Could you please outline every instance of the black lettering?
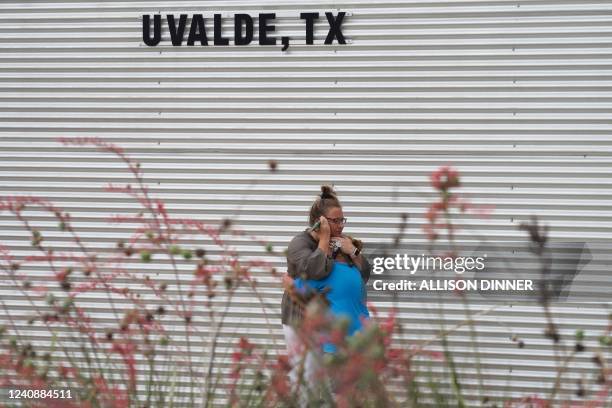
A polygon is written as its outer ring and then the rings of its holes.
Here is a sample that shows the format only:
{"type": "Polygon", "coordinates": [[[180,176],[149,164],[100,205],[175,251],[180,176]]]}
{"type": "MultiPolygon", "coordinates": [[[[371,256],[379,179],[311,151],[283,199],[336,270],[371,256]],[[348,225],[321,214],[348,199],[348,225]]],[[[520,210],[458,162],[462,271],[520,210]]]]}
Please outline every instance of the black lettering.
{"type": "Polygon", "coordinates": [[[148,46],[155,46],[159,44],[161,40],[161,15],[153,15],[153,38],[150,37],[150,15],[143,15],[143,39],[144,43],[148,46]]]}
{"type": "Polygon", "coordinates": [[[214,14],[214,44],[217,45],[228,45],[229,43],[229,39],[227,38],[222,37],[222,18],[221,14],[214,14]]]}
{"type": "Polygon", "coordinates": [[[188,16],[185,14],[181,14],[179,18],[179,23],[177,28],[175,20],[174,15],[167,15],[167,19],[172,43],[175,46],[181,46],[183,41],[184,33],[188,16]]]}
{"type": "Polygon", "coordinates": [[[250,44],[253,38],[253,20],[250,15],[246,14],[236,14],[234,17],[234,39],[235,45],[246,45],[250,44]],[[243,22],[245,25],[245,37],[242,36],[242,28],[243,22]]]}
{"type": "Polygon", "coordinates": [[[306,44],[312,45],[313,44],[314,36],[314,20],[319,18],[319,13],[315,12],[311,13],[301,13],[299,18],[307,20],[306,21],[306,44]]]}
{"type": "Polygon", "coordinates": [[[196,40],[200,41],[200,45],[208,45],[207,34],[206,36],[204,17],[200,14],[194,14],[192,17],[190,30],[187,42],[187,46],[193,46],[196,40]]]}
{"type": "Polygon", "coordinates": [[[332,12],[325,12],[326,16],[329,23],[330,27],[327,37],[324,44],[332,44],[334,38],[337,38],[338,44],[346,44],[345,39],[342,33],[340,28],[343,19],[346,13],[344,12],[339,12],[337,17],[335,19],[332,12]]]}
{"type": "Polygon", "coordinates": [[[289,46],[290,38],[287,36],[282,36],[281,38],[281,42],[283,46],[281,50],[281,51],[285,51],[287,50],[289,46]]]}
{"type": "Polygon", "coordinates": [[[275,25],[268,25],[268,20],[272,20],[276,18],[275,13],[264,13],[259,15],[259,45],[276,45],[276,37],[267,37],[267,32],[271,32],[275,31],[275,25]]]}

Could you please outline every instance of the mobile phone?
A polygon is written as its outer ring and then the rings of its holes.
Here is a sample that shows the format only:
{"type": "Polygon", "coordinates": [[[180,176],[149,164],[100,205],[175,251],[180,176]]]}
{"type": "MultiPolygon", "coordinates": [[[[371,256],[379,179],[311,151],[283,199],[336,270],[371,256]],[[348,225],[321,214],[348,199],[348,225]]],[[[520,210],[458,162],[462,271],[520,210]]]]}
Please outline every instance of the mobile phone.
{"type": "Polygon", "coordinates": [[[311,227],[311,231],[316,231],[320,228],[320,224],[321,224],[320,220],[318,221],[311,227]]]}

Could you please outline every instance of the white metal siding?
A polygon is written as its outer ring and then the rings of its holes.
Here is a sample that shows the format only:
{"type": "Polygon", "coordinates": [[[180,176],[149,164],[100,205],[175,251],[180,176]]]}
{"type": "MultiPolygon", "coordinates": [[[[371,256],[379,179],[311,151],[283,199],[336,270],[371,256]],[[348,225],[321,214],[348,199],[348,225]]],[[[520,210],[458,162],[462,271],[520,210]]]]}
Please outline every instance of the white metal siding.
{"type": "MultiPolygon", "coordinates": [[[[608,1],[348,1],[338,2],[222,1],[37,1],[0,3],[0,195],[31,194],[47,198],[72,213],[75,225],[91,248],[104,251],[128,231],[128,226],[106,224],[106,216],[137,208],[128,198],[101,192],[105,182],[122,184],[130,180],[121,163],[90,148],[64,147],[55,141],[56,137],[93,136],[118,144],[141,163],[154,195],[167,201],[171,213],[214,223],[239,212],[238,226],[283,248],[291,237],[305,225],[307,209],[320,183],[335,183],[350,221],[346,230],[370,243],[390,242],[397,230],[400,212],[410,214],[408,237],[419,243],[426,205],[433,200],[426,176],[439,165],[449,163],[461,170],[464,193],[475,201],[497,207],[490,221],[470,220],[471,227],[489,239],[524,236],[515,227],[534,213],[551,226],[551,236],[610,244],[612,240],[612,3],[608,1]],[[159,47],[145,47],[141,40],[141,14],[244,12],[277,12],[276,33],[293,37],[288,53],[277,47],[171,47],[167,38],[159,47]],[[350,44],[322,46],[327,27],[323,16],[316,28],[315,45],[305,47],[300,11],[349,11],[342,28],[350,44]],[[269,159],[278,161],[279,171],[272,174],[266,166],[269,159]]],[[[491,395],[545,394],[552,384],[554,359],[549,340],[542,337],[544,319],[538,306],[506,307],[477,319],[487,392],[491,395]],[[519,350],[510,338],[513,333],[526,340],[527,347],[519,350]]],[[[558,305],[557,309],[562,335],[569,340],[577,328],[585,329],[589,348],[607,326],[607,305],[558,305]]],[[[233,342],[243,333],[263,345],[268,337],[262,312],[253,308],[253,297],[239,295],[224,334],[233,342]]],[[[403,304],[401,316],[406,342],[430,337],[438,327],[420,303],[403,304]]],[[[16,221],[1,213],[1,242],[23,257],[29,250],[29,240],[16,221]]],[[[576,380],[596,372],[586,352],[572,366],[561,399],[573,398],[576,380]]],[[[474,372],[467,328],[451,338],[460,370],[474,372]]],[[[261,276],[261,290],[271,313],[278,313],[281,292],[278,280],[261,276]]],[[[10,286],[1,286],[2,297],[16,315],[28,314],[29,306],[10,286]]],[[[31,213],[42,233],[68,245],[50,215],[31,213]]],[[[231,241],[248,256],[267,256],[263,247],[237,238],[231,241]]],[[[90,300],[100,322],[108,322],[105,297],[90,300]]],[[[170,264],[153,262],[149,269],[172,280],[170,264]]],[[[447,315],[450,325],[465,318],[459,305],[447,315]]],[[[274,334],[277,350],[283,346],[279,329],[274,334]]],[[[595,264],[604,278],[610,267],[595,264]]],[[[44,339],[47,333],[33,330],[33,338],[44,339]]],[[[469,238],[472,232],[464,228],[458,238],[469,238]]],[[[204,316],[194,326],[205,332],[204,316]]],[[[470,377],[464,377],[465,387],[475,386],[470,377]]],[[[29,272],[42,276],[49,271],[40,269],[29,272]]]]}

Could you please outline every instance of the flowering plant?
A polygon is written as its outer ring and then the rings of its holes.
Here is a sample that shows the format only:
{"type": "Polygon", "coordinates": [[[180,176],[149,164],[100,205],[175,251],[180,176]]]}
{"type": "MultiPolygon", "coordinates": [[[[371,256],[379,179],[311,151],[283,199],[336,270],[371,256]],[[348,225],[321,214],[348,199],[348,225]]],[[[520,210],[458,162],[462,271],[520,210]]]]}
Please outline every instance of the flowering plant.
{"type": "MultiPolygon", "coordinates": [[[[80,235],[71,215],[50,201],[32,196],[0,196],[0,212],[10,213],[27,234],[31,251],[19,256],[8,244],[0,243],[0,271],[5,275],[3,282],[18,294],[14,300],[27,303],[30,315],[14,314],[10,299],[0,299],[4,313],[0,328],[0,388],[25,388],[43,390],[68,388],[74,391],[73,399],[29,400],[29,406],[100,407],[170,406],[181,403],[191,406],[211,406],[220,402],[232,406],[295,406],[302,403],[304,394],[312,403],[342,406],[420,406],[430,398],[443,403],[445,394],[437,388],[438,379],[428,381],[415,362],[428,360],[449,368],[456,403],[464,406],[461,381],[448,346],[453,329],[437,333],[432,340],[407,347],[399,340],[403,330],[395,307],[385,315],[370,305],[374,317],[358,335],[348,338],[346,322],[330,319],[317,301],[306,304],[306,315],[298,334],[304,345],[301,362],[310,350],[321,359],[315,389],[300,378],[295,386],[288,379],[294,364],[290,356],[243,336],[235,336],[229,353],[225,328],[229,311],[240,294],[246,292],[258,302],[271,338],[275,338],[275,325],[268,314],[269,307],[258,291],[258,276],[283,280],[270,261],[245,258],[226,242],[225,236],[257,242],[268,256],[283,259],[270,243],[239,230],[229,218],[213,224],[171,215],[162,200],[153,198],[144,180],[142,167],[117,146],[95,138],[61,138],[64,145],[91,146],[114,155],[124,164],[135,181],[124,185],[108,184],[106,192],[129,195],[140,207],[135,214],[115,215],[109,220],[122,235],[113,248],[92,248],[80,235]],[[32,211],[41,212],[55,219],[55,226],[38,226],[32,211]],[[324,356],[318,352],[321,342],[333,342],[338,352],[324,356]],[[432,351],[427,346],[433,341],[443,342],[444,352],[432,351]],[[34,329],[43,330],[48,341],[37,341],[34,329]],[[100,307],[100,294],[107,303],[100,307]],[[429,397],[421,395],[429,389],[429,397]]],[[[454,191],[461,185],[459,173],[448,166],[431,174],[431,185],[440,197],[428,210],[425,231],[431,241],[439,239],[441,230],[453,238],[450,210],[488,212],[461,199],[454,191]]],[[[590,406],[604,406],[610,383],[608,363],[601,352],[594,359],[600,371],[601,390],[589,401],[590,406]]],[[[554,391],[549,401],[535,396],[506,401],[506,406],[552,406],[554,391]]],[[[524,227],[543,244],[542,235],[537,227],[524,227]]],[[[570,360],[559,368],[556,389],[570,360]]],[[[283,284],[290,293],[296,293],[289,278],[283,284]]],[[[549,324],[549,336],[557,343],[554,326],[549,324]]],[[[575,353],[585,351],[580,338],[576,344],[575,353]]],[[[269,171],[277,171],[279,163],[270,160],[269,171]]],[[[471,315],[456,327],[473,324],[471,315]]],[[[610,325],[601,345],[610,339],[610,325]]]]}

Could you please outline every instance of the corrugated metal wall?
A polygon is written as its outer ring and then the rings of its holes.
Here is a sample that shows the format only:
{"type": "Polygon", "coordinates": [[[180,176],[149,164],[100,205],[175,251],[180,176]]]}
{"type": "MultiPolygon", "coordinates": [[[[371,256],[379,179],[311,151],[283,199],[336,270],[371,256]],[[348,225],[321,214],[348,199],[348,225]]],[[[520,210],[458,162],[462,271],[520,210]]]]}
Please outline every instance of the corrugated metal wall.
{"type": "MultiPolygon", "coordinates": [[[[422,243],[423,214],[432,197],[427,174],[442,164],[452,164],[462,172],[465,194],[476,202],[496,206],[490,221],[470,219],[458,238],[469,238],[474,230],[491,240],[522,237],[516,226],[534,213],[551,226],[551,236],[608,244],[612,243],[612,25],[611,1],[358,1],[301,3],[273,1],[68,1],[8,1],[0,3],[0,195],[32,194],[49,199],[71,212],[75,226],[93,249],[108,250],[130,227],[107,224],[106,216],[137,208],[128,198],[101,192],[104,182],[124,183],[130,180],[121,163],[88,147],[64,147],[54,139],[73,136],[99,137],[119,145],[141,162],[154,196],[165,199],[172,213],[213,223],[234,216],[239,227],[282,247],[305,225],[307,209],[322,182],[334,183],[341,196],[350,222],[346,231],[371,243],[391,242],[403,212],[410,215],[407,239],[422,243]],[[276,32],[293,38],[287,53],[278,46],[171,47],[166,32],[162,46],[148,47],[142,43],[141,15],[179,13],[277,13],[276,32]],[[301,11],[348,11],[342,30],[350,43],[321,46],[327,32],[324,17],[317,26],[314,45],[305,47],[301,11]],[[278,172],[269,172],[267,161],[277,160],[278,172]]],[[[542,338],[543,316],[538,306],[505,307],[477,319],[488,395],[546,394],[553,382],[554,359],[549,340],[542,338]],[[518,350],[511,334],[525,338],[526,347],[518,350]]],[[[585,329],[589,348],[607,324],[607,305],[562,305],[557,308],[562,335],[568,340],[577,328],[585,329]]],[[[252,296],[239,296],[224,334],[233,342],[243,333],[262,344],[269,341],[262,313],[252,309],[252,296]]],[[[401,320],[407,330],[405,341],[428,338],[438,327],[422,303],[403,304],[401,320]]],[[[28,253],[29,238],[6,212],[0,214],[1,242],[22,257],[28,253]]],[[[596,370],[586,352],[573,363],[560,398],[572,400],[579,378],[590,379],[596,370]]],[[[474,362],[467,329],[452,337],[460,371],[473,372],[474,362]]],[[[32,212],[33,221],[46,235],[69,248],[50,214],[32,212]]],[[[262,275],[260,289],[273,314],[281,296],[279,281],[262,275]]],[[[30,306],[7,284],[1,292],[12,314],[26,316],[30,306]]],[[[236,239],[230,241],[247,255],[267,256],[262,246],[236,239]]],[[[148,269],[170,279],[170,265],[155,261],[148,269]]],[[[447,315],[450,325],[465,318],[459,305],[447,315]]],[[[89,300],[105,322],[105,298],[89,300]]],[[[46,332],[33,330],[32,339],[45,339],[46,332]]],[[[464,388],[474,388],[477,381],[466,377],[464,388]]],[[[594,265],[603,274],[609,272],[608,265],[594,265]]],[[[276,330],[277,350],[282,346],[281,333],[276,330]]],[[[206,323],[196,319],[195,325],[205,332],[206,323]]],[[[43,279],[45,269],[31,269],[43,279]]],[[[271,257],[280,270],[283,262],[271,257]]]]}

